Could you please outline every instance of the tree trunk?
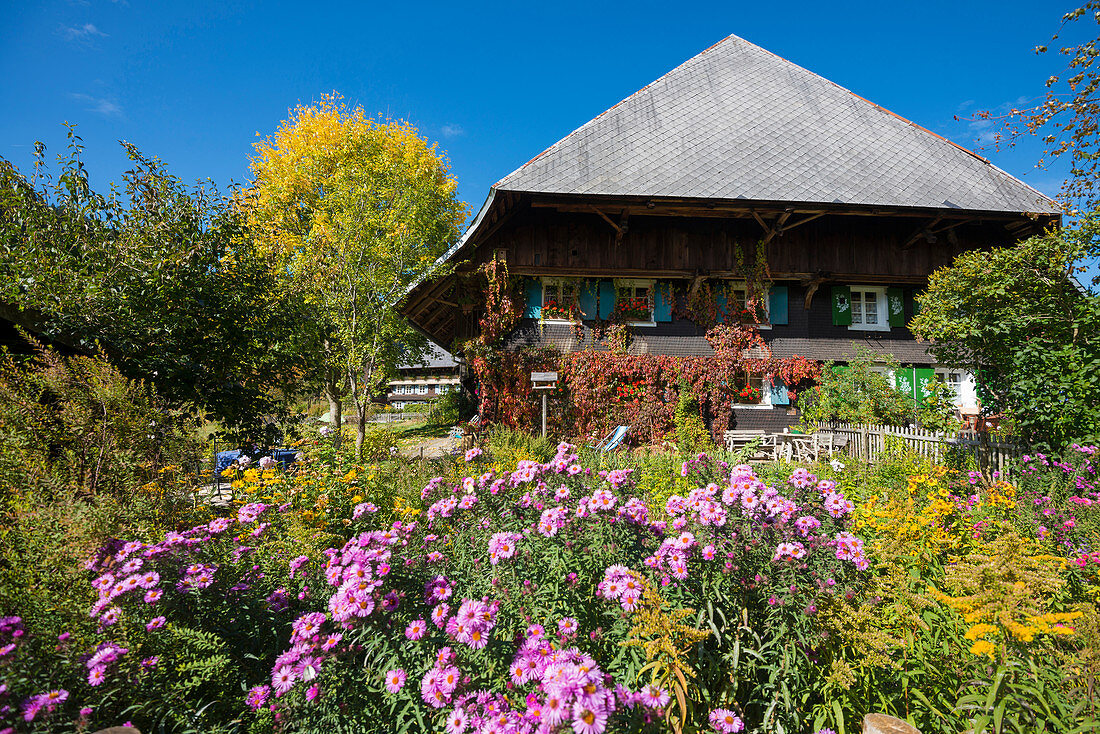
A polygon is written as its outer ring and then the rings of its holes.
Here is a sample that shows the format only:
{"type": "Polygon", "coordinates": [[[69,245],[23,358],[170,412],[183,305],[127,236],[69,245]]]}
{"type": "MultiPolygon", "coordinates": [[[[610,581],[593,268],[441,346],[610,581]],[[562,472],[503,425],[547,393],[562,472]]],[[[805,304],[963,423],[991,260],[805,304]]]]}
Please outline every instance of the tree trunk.
{"type": "Polygon", "coordinates": [[[333,384],[328,384],[325,389],[325,393],[329,403],[329,413],[332,420],[335,433],[335,444],[338,448],[341,440],[342,428],[342,402],[340,392],[333,384]]]}
{"type": "Polygon", "coordinates": [[[360,461],[362,459],[363,444],[365,440],[366,420],[367,408],[368,402],[361,400],[356,400],[357,425],[356,438],[356,454],[360,461]]]}

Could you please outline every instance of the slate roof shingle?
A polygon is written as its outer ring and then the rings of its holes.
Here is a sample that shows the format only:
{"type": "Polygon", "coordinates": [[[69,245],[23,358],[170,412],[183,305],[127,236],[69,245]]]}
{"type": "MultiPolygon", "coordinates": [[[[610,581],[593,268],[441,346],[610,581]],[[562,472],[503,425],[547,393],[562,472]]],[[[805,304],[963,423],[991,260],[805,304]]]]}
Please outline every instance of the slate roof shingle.
{"type": "Polygon", "coordinates": [[[500,190],[568,194],[733,199],[1008,212],[1055,213],[1058,208],[1049,198],[976,155],[927,130],[733,34],[596,117],[500,181],[493,187],[500,190]]]}

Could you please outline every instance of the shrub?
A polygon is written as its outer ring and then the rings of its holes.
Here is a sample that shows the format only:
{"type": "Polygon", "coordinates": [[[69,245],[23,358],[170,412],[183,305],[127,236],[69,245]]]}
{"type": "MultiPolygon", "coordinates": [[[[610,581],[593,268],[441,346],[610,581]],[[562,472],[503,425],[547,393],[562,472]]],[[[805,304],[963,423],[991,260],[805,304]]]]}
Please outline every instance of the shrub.
{"type": "Polygon", "coordinates": [[[442,397],[435,405],[430,418],[433,424],[443,426],[452,426],[468,420],[476,414],[477,410],[476,404],[467,392],[463,390],[452,390],[442,397]]]}
{"type": "MultiPolygon", "coordinates": [[[[800,397],[803,425],[812,429],[818,424],[836,421],[843,422],[904,426],[915,423],[932,430],[944,431],[957,430],[958,425],[945,387],[937,383],[930,384],[931,393],[918,404],[898,390],[886,374],[877,370],[870,353],[861,347],[855,359],[846,365],[837,365],[828,361],[822,371],[820,384],[800,397]]],[[[886,365],[889,369],[901,369],[895,360],[889,359],[886,365]]]]}
{"type": "Polygon", "coordinates": [[[554,455],[554,444],[547,438],[532,435],[524,431],[497,425],[493,427],[488,434],[487,451],[497,465],[503,467],[515,466],[522,461],[546,462],[554,455]]]}
{"type": "Polygon", "coordinates": [[[681,383],[674,418],[676,444],[680,454],[693,454],[713,448],[710,434],[700,414],[698,401],[688,385],[681,383]]]}
{"type": "MultiPolygon", "coordinates": [[[[234,469],[243,503],[186,531],[103,544],[70,599],[93,613],[62,645],[42,627],[48,611],[0,622],[0,658],[15,706],[0,714],[0,726],[30,723],[41,731],[71,729],[83,705],[94,710],[85,727],[131,719],[144,730],[419,731],[429,730],[673,731],[810,731],[825,726],[848,732],[868,709],[902,716],[928,731],[981,731],[1000,719],[999,730],[1084,731],[1095,724],[1096,693],[1088,673],[1100,624],[1094,610],[1100,554],[1084,548],[1095,536],[1031,537],[1017,530],[1022,515],[1048,517],[1045,505],[1018,501],[1015,485],[934,467],[898,480],[858,470],[771,467],[765,473],[700,454],[683,461],[666,456],[601,456],[610,468],[587,467],[564,442],[543,459],[493,465],[477,454],[403,474],[399,462],[357,465],[328,438],[310,439],[294,472],[248,467],[234,469]],[[129,579],[155,570],[161,598],[149,604],[129,579]],[[86,681],[97,666],[107,674],[99,686],[86,681]],[[43,698],[59,685],[69,697],[43,698]]],[[[499,432],[497,457],[538,450],[533,439],[499,432]]]]}
{"type": "Polygon", "coordinates": [[[201,451],[186,428],[184,414],[170,409],[143,383],[127,379],[102,357],[63,356],[39,344],[36,355],[19,362],[8,352],[0,352],[0,492],[17,492],[28,487],[50,487],[55,492],[74,492],[88,497],[103,493],[126,494],[139,485],[147,492],[151,483],[164,494],[180,473],[193,470],[201,451]]]}

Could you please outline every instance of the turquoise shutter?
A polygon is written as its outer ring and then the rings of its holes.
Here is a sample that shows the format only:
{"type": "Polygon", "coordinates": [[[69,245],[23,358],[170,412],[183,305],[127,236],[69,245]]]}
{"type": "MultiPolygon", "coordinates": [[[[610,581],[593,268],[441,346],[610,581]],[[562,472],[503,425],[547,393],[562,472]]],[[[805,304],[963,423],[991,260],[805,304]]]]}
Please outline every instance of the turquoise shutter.
{"type": "Polygon", "coordinates": [[[526,284],[526,305],[524,313],[524,318],[541,318],[542,294],[542,285],[540,280],[536,279],[529,279],[526,284]]]}
{"type": "Polygon", "coordinates": [[[772,405],[789,405],[790,403],[787,386],[783,380],[777,376],[771,378],[770,385],[770,401],[772,405]]]}
{"type": "Polygon", "coordinates": [[[788,310],[788,286],[771,286],[769,293],[769,311],[770,323],[773,325],[785,325],[789,323],[788,310]]]}
{"type": "Polygon", "coordinates": [[[578,304],[582,319],[595,319],[597,315],[597,283],[586,279],[581,285],[578,304]]]}
{"type": "Polygon", "coordinates": [[[904,295],[902,289],[898,288],[888,288],[886,291],[886,297],[888,313],[888,322],[890,327],[901,327],[905,326],[904,310],[904,295]]]}
{"type": "Polygon", "coordinates": [[[600,280],[598,288],[598,298],[599,302],[598,309],[598,316],[602,319],[606,319],[610,317],[616,302],[616,291],[613,282],[609,280],[600,280]]]}
{"type": "Polygon", "coordinates": [[[852,324],[851,301],[851,292],[849,287],[845,286],[833,286],[831,290],[832,299],[832,307],[833,325],[842,326],[849,326],[852,324]]]}
{"type": "Polygon", "coordinates": [[[728,299],[726,291],[723,287],[718,287],[715,296],[716,311],[717,321],[725,323],[728,319],[728,299]]]}
{"type": "Polygon", "coordinates": [[[668,322],[672,321],[672,301],[671,284],[667,283],[657,283],[655,287],[654,300],[654,321],[659,322],[668,322]]]}

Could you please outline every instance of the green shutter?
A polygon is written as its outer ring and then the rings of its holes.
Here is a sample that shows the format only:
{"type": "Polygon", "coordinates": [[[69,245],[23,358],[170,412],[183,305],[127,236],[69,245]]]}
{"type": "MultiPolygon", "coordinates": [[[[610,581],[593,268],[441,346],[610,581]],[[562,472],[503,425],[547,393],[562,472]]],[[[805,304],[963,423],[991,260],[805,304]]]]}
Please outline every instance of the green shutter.
{"type": "Polygon", "coordinates": [[[914,373],[912,367],[900,367],[894,371],[894,375],[896,388],[910,400],[914,399],[914,373]]]}
{"type": "Polygon", "coordinates": [[[849,287],[845,286],[833,286],[831,290],[832,292],[832,308],[833,324],[837,326],[849,326],[852,324],[851,301],[851,292],[849,287]]]}
{"type": "Polygon", "coordinates": [[[773,286],[769,289],[769,316],[771,325],[785,325],[789,323],[788,310],[788,286],[773,286]]]}
{"type": "Polygon", "coordinates": [[[886,297],[888,313],[888,322],[890,327],[901,327],[905,326],[904,308],[904,294],[901,288],[888,288],[886,291],[886,297]]]}
{"type": "Polygon", "coordinates": [[[930,391],[927,384],[935,380],[935,373],[933,368],[916,368],[916,387],[917,391],[916,395],[918,400],[925,401],[930,397],[930,391]]]}
{"type": "Polygon", "coordinates": [[[913,312],[914,316],[919,315],[920,311],[920,302],[916,299],[919,294],[915,288],[913,294],[913,312]]]}

